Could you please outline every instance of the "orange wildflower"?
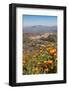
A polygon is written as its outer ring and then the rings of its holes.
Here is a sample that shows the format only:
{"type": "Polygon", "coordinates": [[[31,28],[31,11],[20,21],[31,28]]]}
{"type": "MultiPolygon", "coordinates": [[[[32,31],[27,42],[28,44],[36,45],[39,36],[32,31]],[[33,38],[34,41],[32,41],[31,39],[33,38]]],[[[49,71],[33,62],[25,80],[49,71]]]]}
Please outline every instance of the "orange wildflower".
{"type": "Polygon", "coordinates": [[[48,64],[52,64],[54,62],[52,60],[48,60],[47,62],[48,64]]]}
{"type": "Polygon", "coordinates": [[[55,52],[56,54],[56,49],[52,49],[48,52],[52,55],[54,55],[55,52]]]}
{"type": "Polygon", "coordinates": [[[56,52],[55,54],[54,52],[54,56],[57,56],[56,52]]]}

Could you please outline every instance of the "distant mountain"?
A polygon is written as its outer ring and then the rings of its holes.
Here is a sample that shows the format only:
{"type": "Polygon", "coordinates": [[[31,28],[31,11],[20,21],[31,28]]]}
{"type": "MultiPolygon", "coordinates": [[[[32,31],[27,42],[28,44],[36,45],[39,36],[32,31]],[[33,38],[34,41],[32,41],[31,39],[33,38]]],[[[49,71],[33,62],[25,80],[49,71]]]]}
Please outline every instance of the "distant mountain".
{"type": "Polygon", "coordinates": [[[41,25],[38,25],[34,26],[24,27],[24,33],[40,33],[53,32],[57,32],[57,26],[45,26],[41,25]]]}

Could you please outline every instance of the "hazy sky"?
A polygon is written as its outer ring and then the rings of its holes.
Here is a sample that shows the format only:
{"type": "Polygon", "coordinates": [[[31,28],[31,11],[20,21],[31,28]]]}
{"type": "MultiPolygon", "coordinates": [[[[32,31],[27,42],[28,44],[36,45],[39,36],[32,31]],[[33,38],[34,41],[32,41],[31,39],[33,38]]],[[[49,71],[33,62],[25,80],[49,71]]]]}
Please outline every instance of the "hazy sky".
{"type": "Polygon", "coordinates": [[[57,24],[57,16],[45,16],[33,15],[23,15],[23,22],[24,26],[30,26],[39,25],[52,26],[56,26],[57,24]]]}

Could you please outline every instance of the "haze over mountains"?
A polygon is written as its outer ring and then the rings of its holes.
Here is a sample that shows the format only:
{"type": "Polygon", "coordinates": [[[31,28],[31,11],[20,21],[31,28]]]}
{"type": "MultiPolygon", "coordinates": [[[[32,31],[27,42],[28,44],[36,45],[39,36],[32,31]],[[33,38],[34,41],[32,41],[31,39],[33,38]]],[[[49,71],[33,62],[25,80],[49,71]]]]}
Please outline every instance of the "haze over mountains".
{"type": "Polygon", "coordinates": [[[24,27],[24,33],[42,33],[53,32],[57,32],[57,26],[48,26],[38,25],[34,25],[36,26],[32,26],[24,27]]]}

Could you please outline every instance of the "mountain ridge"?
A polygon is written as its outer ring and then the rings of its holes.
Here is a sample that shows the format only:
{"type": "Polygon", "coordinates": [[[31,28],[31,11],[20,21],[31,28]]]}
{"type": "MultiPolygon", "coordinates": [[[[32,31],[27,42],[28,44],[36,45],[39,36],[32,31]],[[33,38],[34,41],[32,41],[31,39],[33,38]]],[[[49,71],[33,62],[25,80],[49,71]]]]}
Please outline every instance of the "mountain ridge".
{"type": "Polygon", "coordinates": [[[31,26],[25,27],[23,29],[24,33],[39,33],[52,32],[57,32],[57,26],[50,26],[38,25],[33,25],[35,26],[31,26]]]}

